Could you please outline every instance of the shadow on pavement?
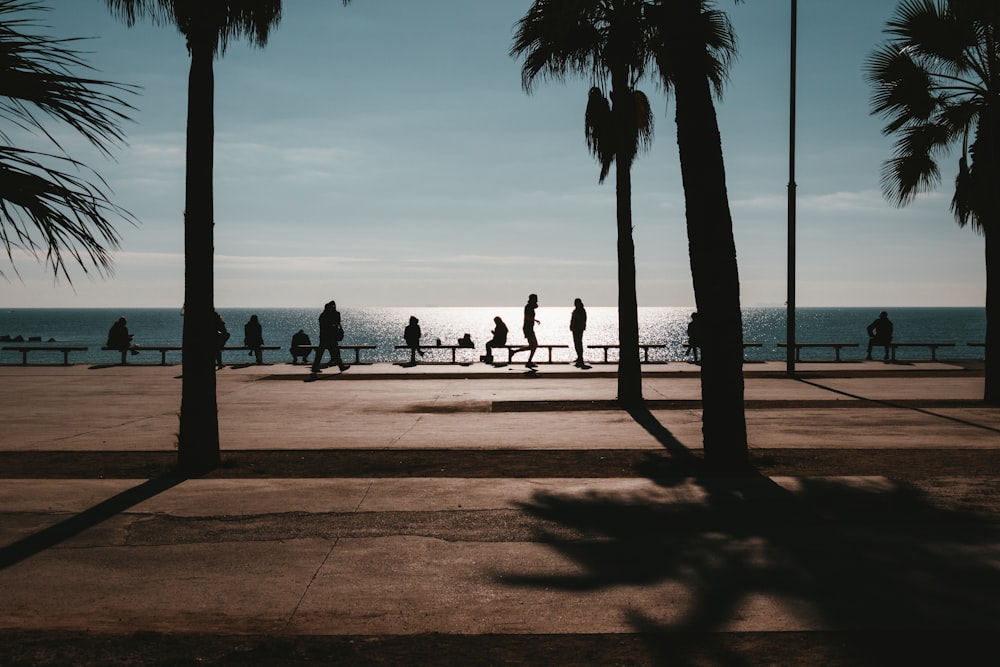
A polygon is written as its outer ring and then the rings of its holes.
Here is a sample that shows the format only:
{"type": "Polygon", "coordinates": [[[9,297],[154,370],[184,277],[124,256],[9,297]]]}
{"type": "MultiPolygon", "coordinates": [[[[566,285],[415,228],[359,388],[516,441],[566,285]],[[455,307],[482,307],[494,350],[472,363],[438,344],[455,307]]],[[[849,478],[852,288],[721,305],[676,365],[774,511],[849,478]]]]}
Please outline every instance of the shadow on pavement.
{"type": "MultiPolygon", "coordinates": [[[[664,586],[663,603],[621,610],[630,627],[648,639],[650,655],[656,664],[685,665],[681,637],[731,631],[735,628],[826,630],[845,633],[838,664],[894,664],[901,649],[919,660],[937,637],[954,664],[979,664],[968,643],[953,645],[941,636],[970,631],[978,637],[1000,630],[1000,570],[996,565],[1000,528],[994,517],[937,507],[920,492],[884,478],[789,478],[779,483],[763,475],[717,476],[706,474],[663,476],[650,469],[650,477],[663,489],[697,489],[664,500],[648,497],[625,501],[620,495],[539,493],[521,508],[534,516],[557,525],[537,536],[573,563],[561,573],[539,575],[507,570],[495,573],[498,580],[509,586],[582,592],[610,591],[630,587],[643,591],[654,586],[664,586]],[[887,641],[872,641],[873,633],[881,633],[887,641]]],[[[642,413],[637,419],[671,449],[676,440],[642,413]]],[[[749,664],[720,645],[711,664],[749,664]]]]}
{"type": "Polygon", "coordinates": [[[823,385],[817,382],[799,378],[795,378],[798,382],[843,396],[861,401],[877,404],[886,407],[911,410],[918,413],[992,432],[1000,433],[1000,429],[951,416],[941,414],[922,408],[882,399],[876,399],[855,394],[823,385]]]}
{"type": "Polygon", "coordinates": [[[132,488],[126,490],[58,523],[0,549],[0,570],[5,569],[59,544],[155,496],[176,486],[191,477],[180,475],[167,475],[148,480],[132,488]]]}

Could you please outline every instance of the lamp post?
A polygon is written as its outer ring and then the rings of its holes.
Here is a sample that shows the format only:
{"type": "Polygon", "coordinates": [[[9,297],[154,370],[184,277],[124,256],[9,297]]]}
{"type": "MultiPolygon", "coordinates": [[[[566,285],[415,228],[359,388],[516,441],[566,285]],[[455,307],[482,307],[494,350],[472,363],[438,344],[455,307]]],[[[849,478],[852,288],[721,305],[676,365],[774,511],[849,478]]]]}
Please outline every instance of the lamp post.
{"type": "Polygon", "coordinates": [[[797,9],[797,0],[791,0],[790,53],[789,149],[789,180],[787,188],[787,279],[786,356],[786,372],[790,377],[795,375],[795,311],[796,303],[795,285],[796,215],[795,148],[796,94],[797,9]]]}

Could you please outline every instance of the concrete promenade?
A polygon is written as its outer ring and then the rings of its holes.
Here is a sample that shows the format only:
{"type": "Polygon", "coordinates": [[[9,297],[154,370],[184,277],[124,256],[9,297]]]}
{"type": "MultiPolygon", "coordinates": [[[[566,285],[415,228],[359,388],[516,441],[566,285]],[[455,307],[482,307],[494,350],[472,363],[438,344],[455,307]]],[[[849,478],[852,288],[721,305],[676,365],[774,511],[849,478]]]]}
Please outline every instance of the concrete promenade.
{"type": "Polygon", "coordinates": [[[536,376],[522,367],[355,365],[342,375],[331,369],[310,383],[306,368],[285,364],[227,367],[217,374],[224,467],[194,480],[168,474],[175,453],[181,366],[0,366],[0,664],[70,662],[124,654],[146,663],[142,644],[168,662],[173,649],[204,663],[292,664],[310,651],[335,654],[342,664],[895,664],[895,658],[949,658],[950,664],[996,664],[978,655],[1000,627],[1000,409],[981,405],[982,363],[800,363],[798,379],[783,377],[783,362],[746,365],[747,424],[756,472],[739,476],[711,474],[701,466],[700,383],[695,365],[679,363],[643,367],[647,412],[616,408],[614,366],[542,365],[536,376]]]}

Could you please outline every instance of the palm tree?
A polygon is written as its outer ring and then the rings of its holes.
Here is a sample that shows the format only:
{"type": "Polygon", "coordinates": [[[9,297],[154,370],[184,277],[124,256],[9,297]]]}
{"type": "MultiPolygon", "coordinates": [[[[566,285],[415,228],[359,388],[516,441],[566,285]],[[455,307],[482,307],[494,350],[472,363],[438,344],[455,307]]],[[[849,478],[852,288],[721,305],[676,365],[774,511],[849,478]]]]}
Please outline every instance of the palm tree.
{"type": "Polygon", "coordinates": [[[675,100],[675,118],[684,192],[692,279],[700,325],[699,330],[702,352],[701,378],[703,407],[703,438],[706,463],[715,467],[742,467],[749,461],[744,406],[743,353],[739,282],[732,218],[729,206],[721,141],[712,93],[720,94],[731,58],[735,53],[735,37],[727,16],[704,0],[655,0],[646,4],[646,18],[654,29],[654,56],[661,82],[675,100]]]}
{"type": "Polygon", "coordinates": [[[631,193],[631,165],[639,152],[649,147],[652,137],[652,114],[647,96],[635,88],[649,58],[642,21],[642,0],[535,0],[524,17],[519,20],[510,54],[515,57],[523,56],[522,83],[529,95],[538,76],[561,80],[571,73],[591,78],[591,84],[585,116],[585,134],[588,148],[601,164],[599,181],[603,182],[614,162],[616,173],[619,337],[620,355],[618,382],[618,401],[629,406],[642,403],[641,368],[639,360],[635,252],[632,230],[631,193]]]}
{"type": "Polygon", "coordinates": [[[15,264],[15,250],[23,250],[37,257],[44,248],[46,262],[55,274],[71,282],[64,252],[86,272],[91,265],[102,273],[111,271],[110,249],[117,248],[119,238],[108,217],[121,217],[133,223],[131,214],[111,202],[108,188],[98,174],[65,154],[56,138],[43,125],[40,114],[67,125],[107,156],[112,145],[125,139],[119,127],[131,107],[115,94],[135,91],[131,87],[77,75],[73,71],[89,69],[78,51],[72,48],[73,39],[55,39],[31,33],[40,25],[32,18],[17,16],[21,13],[48,9],[40,3],[20,0],[0,0],[0,117],[18,128],[32,131],[50,141],[59,154],[37,152],[11,146],[7,133],[0,132],[0,241],[13,268],[15,264]],[[77,173],[86,170],[97,180],[95,184],[77,173]]]}
{"type": "Polygon", "coordinates": [[[986,268],[986,360],[984,402],[1000,405],[1000,209],[997,187],[1000,182],[1000,155],[996,138],[1000,122],[1000,5],[993,0],[908,0],[901,2],[885,30],[890,37],[866,62],[866,75],[874,90],[872,98],[873,113],[889,120],[883,133],[897,136],[892,159],[887,160],[882,169],[882,192],[895,206],[905,206],[920,192],[932,190],[941,181],[938,159],[954,146],[961,152],[951,209],[959,226],[969,225],[984,237],[986,268]]]}
{"type": "Polygon", "coordinates": [[[214,315],[214,216],[213,193],[214,85],[213,59],[224,54],[229,39],[245,37],[255,46],[263,47],[281,16],[281,0],[229,0],[222,2],[199,0],[106,0],[111,11],[131,26],[140,18],[150,18],[154,23],[174,25],[185,38],[191,59],[188,90],[187,143],[184,228],[185,232],[185,273],[181,410],[178,443],[178,467],[188,471],[211,469],[220,463],[220,448],[215,380],[216,326],[214,315]]]}

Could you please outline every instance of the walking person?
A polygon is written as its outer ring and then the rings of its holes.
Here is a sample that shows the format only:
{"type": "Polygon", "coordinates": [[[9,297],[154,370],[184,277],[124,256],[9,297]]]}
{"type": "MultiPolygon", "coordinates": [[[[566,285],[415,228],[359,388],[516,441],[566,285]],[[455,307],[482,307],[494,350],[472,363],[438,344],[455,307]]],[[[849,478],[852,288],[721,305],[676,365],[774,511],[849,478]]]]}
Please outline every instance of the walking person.
{"type": "Polygon", "coordinates": [[[867,349],[866,360],[872,360],[872,349],[875,345],[884,347],[884,360],[889,360],[890,354],[890,346],[893,335],[893,324],[888,318],[887,311],[881,311],[878,318],[868,325],[867,329],[867,333],[869,337],[867,349]]]}
{"type": "Polygon", "coordinates": [[[264,342],[262,335],[262,326],[257,315],[253,314],[244,326],[244,346],[250,348],[248,356],[256,356],[256,364],[263,364],[262,349],[264,342]]]}
{"type": "Polygon", "coordinates": [[[331,358],[330,365],[336,364],[342,373],[350,367],[341,360],[339,344],[344,338],[344,333],[341,323],[341,315],[337,309],[335,301],[326,302],[323,312],[319,315],[319,342],[313,362],[311,377],[314,378],[319,373],[323,355],[325,350],[329,350],[331,358]]]}
{"type": "Polygon", "coordinates": [[[586,329],[587,321],[587,314],[582,301],[579,297],[574,300],[574,309],[571,316],[569,327],[572,333],[573,341],[577,357],[575,365],[580,368],[590,368],[586,363],[584,359],[583,348],[583,333],[586,329]]]}

